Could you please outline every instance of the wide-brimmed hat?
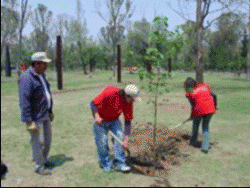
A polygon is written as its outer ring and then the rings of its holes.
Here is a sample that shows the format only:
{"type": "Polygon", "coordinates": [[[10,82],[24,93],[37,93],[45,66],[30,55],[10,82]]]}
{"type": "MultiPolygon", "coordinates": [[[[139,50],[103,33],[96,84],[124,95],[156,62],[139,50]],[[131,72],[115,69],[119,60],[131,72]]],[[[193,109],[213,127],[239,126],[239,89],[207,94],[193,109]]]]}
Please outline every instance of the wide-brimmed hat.
{"type": "Polygon", "coordinates": [[[141,98],[139,96],[140,93],[138,87],[132,84],[127,84],[129,85],[126,85],[125,89],[124,87],[125,94],[130,96],[136,101],[141,101],[141,98]]]}
{"type": "Polygon", "coordinates": [[[31,59],[33,62],[37,61],[46,62],[44,63],[49,63],[53,60],[47,58],[47,56],[46,52],[37,52],[33,54],[31,58],[31,59]]]}

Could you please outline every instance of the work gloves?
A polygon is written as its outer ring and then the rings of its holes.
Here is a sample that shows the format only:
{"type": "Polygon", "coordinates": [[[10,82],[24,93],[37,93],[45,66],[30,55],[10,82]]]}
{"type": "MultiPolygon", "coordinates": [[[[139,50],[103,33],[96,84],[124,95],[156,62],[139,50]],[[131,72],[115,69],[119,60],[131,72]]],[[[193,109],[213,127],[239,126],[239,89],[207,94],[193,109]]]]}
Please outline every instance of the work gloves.
{"type": "MultiPolygon", "coordinates": [[[[39,131],[38,125],[34,122],[28,122],[26,123],[27,131],[31,133],[32,134],[40,132],[39,131]]],[[[49,113],[49,117],[51,122],[52,122],[54,118],[54,114],[53,113],[49,113]]]]}
{"type": "Polygon", "coordinates": [[[28,133],[29,131],[30,133],[31,134],[38,133],[39,131],[38,125],[34,122],[30,122],[26,123],[28,133]]]}

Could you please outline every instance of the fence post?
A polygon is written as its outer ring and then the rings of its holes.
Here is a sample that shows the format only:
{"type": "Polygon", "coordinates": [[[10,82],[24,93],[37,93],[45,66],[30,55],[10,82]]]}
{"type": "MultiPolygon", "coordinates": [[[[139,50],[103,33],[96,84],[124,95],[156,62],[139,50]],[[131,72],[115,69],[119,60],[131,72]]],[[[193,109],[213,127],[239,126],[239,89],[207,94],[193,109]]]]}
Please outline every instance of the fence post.
{"type": "Polygon", "coordinates": [[[63,89],[63,85],[62,72],[62,58],[61,60],[62,50],[61,37],[59,34],[57,37],[57,53],[56,62],[57,78],[58,88],[59,90],[63,89]]]}
{"type": "Polygon", "coordinates": [[[11,67],[10,58],[9,47],[7,44],[6,49],[6,65],[5,69],[6,73],[6,77],[11,77],[11,67]]]}
{"type": "Polygon", "coordinates": [[[120,83],[121,83],[121,54],[120,45],[117,45],[117,53],[118,53],[117,57],[118,67],[117,82],[120,83]]]}

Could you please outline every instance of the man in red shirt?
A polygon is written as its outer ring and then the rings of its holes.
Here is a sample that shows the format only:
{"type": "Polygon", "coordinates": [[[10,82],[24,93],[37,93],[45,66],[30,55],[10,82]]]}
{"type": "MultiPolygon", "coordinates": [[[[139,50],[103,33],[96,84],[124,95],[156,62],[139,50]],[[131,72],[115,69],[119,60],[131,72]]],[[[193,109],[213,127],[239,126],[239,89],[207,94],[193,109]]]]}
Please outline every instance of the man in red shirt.
{"type": "Polygon", "coordinates": [[[99,162],[101,166],[105,172],[110,172],[111,167],[113,162],[111,161],[109,153],[108,140],[108,130],[112,131],[120,140],[123,140],[123,135],[120,121],[119,117],[123,112],[125,120],[125,136],[122,146],[116,141],[114,143],[115,154],[114,159],[114,164],[115,170],[124,171],[129,171],[130,167],[126,165],[125,160],[125,155],[123,147],[127,147],[131,126],[131,121],[133,118],[133,104],[134,100],[138,97],[139,93],[139,89],[134,85],[128,85],[123,89],[110,85],[105,88],[100,94],[91,101],[91,108],[94,119],[93,130],[95,138],[96,143],[99,162]]]}
{"type": "Polygon", "coordinates": [[[186,91],[186,98],[188,98],[190,103],[192,107],[190,118],[191,119],[193,119],[193,123],[192,136],[190,141],[190,145],[197,146],[197,141],[199,126],[202,118],[203,120],[202,126],[203,130],[203,139],[201,151],[205,153],[207,153],[209,149],[209,123],[213,114],[216,112],[217,99],[215,94],[211,92],[211,91],[210,87],[206,84],[202,83],[198,83],[193,79],[194,78],[188,77],[184,83],[184,87],[186,91]]]}

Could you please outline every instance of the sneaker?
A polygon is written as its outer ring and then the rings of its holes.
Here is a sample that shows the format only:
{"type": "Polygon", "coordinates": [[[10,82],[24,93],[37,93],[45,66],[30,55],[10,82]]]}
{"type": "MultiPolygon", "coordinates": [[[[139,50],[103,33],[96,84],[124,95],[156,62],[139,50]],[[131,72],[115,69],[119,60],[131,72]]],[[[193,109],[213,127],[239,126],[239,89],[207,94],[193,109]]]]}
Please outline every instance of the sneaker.
{"type": "Polygon", "coordinates": [[[116,166],[115,169],[117,171],[127,172],[131,170],[131,167],[126,165],[118,165],[120,166],[116,166]]]}
{"type": "Polygon", "coordinates": [[[202,152],[206,154],[208,153],[208,150],[201,149],[202,152]]]}
{"type": "Polygon", "coordinates": [[[35,172],[41,175],[51,175],[52,173],[49,169],[45,169],[44,165],[43,167],[39,168],[40,169],[35,170],[35,172]]]}
{"type": "Polygon", "coordinates": [[[103,171],[107,173],[110,173],[111,168],[109,167],[102,167],[103,171]]]}
{"type": "Polygon", "coordinates": [[[44,164],[45,168],[54,167],[54,163],[48,161],[44,164]]]}

